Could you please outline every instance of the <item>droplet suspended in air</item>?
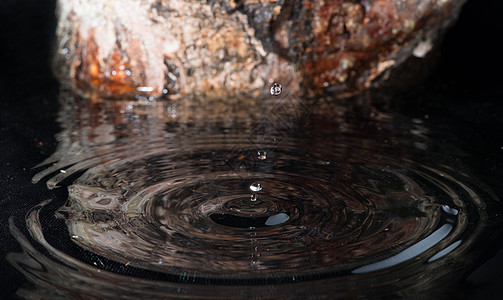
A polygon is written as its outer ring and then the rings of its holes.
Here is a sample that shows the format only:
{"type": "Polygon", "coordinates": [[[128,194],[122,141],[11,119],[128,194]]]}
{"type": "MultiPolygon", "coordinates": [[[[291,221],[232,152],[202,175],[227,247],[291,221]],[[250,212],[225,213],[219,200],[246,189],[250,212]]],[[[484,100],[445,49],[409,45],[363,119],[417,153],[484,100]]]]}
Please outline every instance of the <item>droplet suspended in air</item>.
{"type": "Polygon", "coordinates": [[[271,86],[270,90],[270,94],[274,96],[278,96],[280,95],[282,91],[282,87],[281,84],[277,83],[275,83],[271,86]]]}
{"type": "Polygon", "coordinates": [[[254,184],[253,182],[250,186],[250,190],[254,192],[258,192],[258,191],[262,190],[262,185],[260,183],[256,182],[254,184]]]}
{"type": "Polygon", "coordinates": [[[257,152],[258,159],[261,160],[265,160],[267,157],[267,152],[262,150],[261,150],[257,152]]]}
{"type": "Polygon", "coordinates": [[[258,199],[258,195],[254,193],[252,195],[251,193],[250,199],[253,203],[254,202],[258,199]]]}

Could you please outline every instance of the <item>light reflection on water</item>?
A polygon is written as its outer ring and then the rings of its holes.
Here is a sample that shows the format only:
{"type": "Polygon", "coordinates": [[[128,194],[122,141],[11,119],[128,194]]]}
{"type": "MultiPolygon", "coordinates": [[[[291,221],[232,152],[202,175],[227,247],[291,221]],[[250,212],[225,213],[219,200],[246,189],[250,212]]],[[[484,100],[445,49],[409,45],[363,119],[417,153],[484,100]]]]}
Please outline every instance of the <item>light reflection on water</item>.
{"type": "Polygon", "coordinates": [[[310,295],[330,298],[371,295],[408,295],[437,289],[460,278],[470,266],[477,245],[487,229],[487,219],[492,212],[485,209],[486,203],[497,201],[496,197],[428,138],[429,129],[418,118],[413,120],[379,111],[370,105],[301,100],[284,93],[271,99],[244,99],[223,105],[223,101],[133,102],[129,101],[95,102],[78,98],[62,92],[60,119],[63,129],[58,136],[59,148],[42,166],[34,181],[47,180],[47,187],[68,186],[68,201],[63,205],[45,200],[26,217],[26,225],[34,241],[30,242],[11,219],[11,230],[26,253],[9,255],[9,259],[36,287],[17,292],[23,297],[40,294],[52,299],[74,296],[107,298],[119,295],[124,298],[210,297],[310,295]],[[45,223],[62,221],[67,225],[59,229],[45,223]]]}

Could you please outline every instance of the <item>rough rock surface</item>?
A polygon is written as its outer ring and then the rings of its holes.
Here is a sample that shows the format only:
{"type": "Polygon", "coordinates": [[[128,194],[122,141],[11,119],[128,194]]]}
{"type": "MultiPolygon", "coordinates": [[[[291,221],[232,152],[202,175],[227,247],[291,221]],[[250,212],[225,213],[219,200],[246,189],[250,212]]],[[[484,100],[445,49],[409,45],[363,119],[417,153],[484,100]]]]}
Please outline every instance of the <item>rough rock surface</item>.
{"type": "Polygon", "coordinates": [[[108,98],[128,97],[133,95],[164,96],[173,99],[187,95],[200,95],[211,97],[257,96],[267,91],[271,82],[280,82],[291,92],[301,92],[309,95],[329,92],[341,96],[348,96],[382,84],[394,70],[412,57],[424,57],[438,41],[446,29],[456,18],[464,0],[316,0],[310,1],[260,0],[58,0],[58,49],[55,61],[56,72],[62,81],[70,81],[74,89],[83,94],[91,94],[108,98]]]}

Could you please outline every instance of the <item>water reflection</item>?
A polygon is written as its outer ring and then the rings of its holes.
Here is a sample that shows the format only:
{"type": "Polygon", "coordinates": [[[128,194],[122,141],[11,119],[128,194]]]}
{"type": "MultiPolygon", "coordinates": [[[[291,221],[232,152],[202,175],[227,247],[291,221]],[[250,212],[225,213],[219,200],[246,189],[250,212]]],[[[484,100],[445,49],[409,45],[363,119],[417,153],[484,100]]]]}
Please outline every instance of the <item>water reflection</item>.
{"type": "Polygon", "coordinates": [[[412,295],[418,292],[431,291],[457,279],[470,267],[471,258],[486,229],[486,220],[492,212],[485,209],[486,203],[498,200],[428,138],[428,130],[421,121],[381,112],[369,105],[352,103],[338,104],[331,100],[301,100],[285,93],[266,99],[238,99],[234,102],[190,99],[176,102],[121,101],[105,102],[79,98],[63,91],[61,100],[59,149],[43,163],[33,181],[46,180],[49,188],[68,186],[68,198],[63,207],[44,200],[27,215],[26,224],[33,242],[23,235],[15,221],[11,219],[11,231],[23,247],[24,253],[10,255],[9,260],[34,283],[35,288],[19,290],[21,296],[45,295],[52,299],[72,297],[175,298],[182,296],[201,298],[208,296],[225,297],[306,295],[332,298],[369,295],[412,295]]]}
{"type": "Polygon", "coordinates": [[[449,224],[445,224],[430,235],[422,240],[400,252],[397,254],[383,260],[363,266],[352,271],[355,274],[365,273],[383,269],[391,267],[404,262],[418,256],[437,244],[446,237],[451,231],[453,227],[449,224]]]}

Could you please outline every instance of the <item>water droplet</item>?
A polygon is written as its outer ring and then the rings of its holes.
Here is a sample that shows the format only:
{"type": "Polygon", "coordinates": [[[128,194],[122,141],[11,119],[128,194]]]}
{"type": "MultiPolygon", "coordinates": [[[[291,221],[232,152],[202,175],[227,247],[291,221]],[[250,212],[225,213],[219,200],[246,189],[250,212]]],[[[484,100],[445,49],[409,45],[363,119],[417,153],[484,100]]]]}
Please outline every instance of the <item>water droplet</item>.
{"type": "Polygon", "coordinates": [[[258,195],[254,193],[252,195],[251,193],[250,200],[254,202],[258,199],[258,195]]]}
{"type": "Polygon", "coordinates": [[[267,152],[265,151],[261,151],[263,150],[257,152],[257,153],[259,161],[260,160],[265,160],[267,157],[267,152]]]}
{"type": "Polygon", "coordinates": [[[271,86],[270,90],[270,94],[274,96],[276,96],[280,95],[282,91],[282,87],[281,84],[277,83],[275,83],[271,86]]]}
{"type": "Polygon", "coordinates": [[[250,186],[250,190],[256,192],[260,191],[261,189],[262,191],[262,185],[260,183],[256,182],[254,184],[253,182],[250,186]]]}

